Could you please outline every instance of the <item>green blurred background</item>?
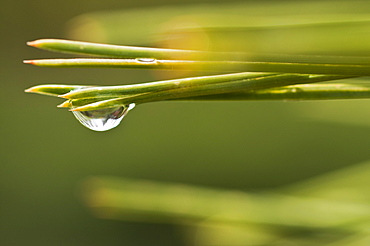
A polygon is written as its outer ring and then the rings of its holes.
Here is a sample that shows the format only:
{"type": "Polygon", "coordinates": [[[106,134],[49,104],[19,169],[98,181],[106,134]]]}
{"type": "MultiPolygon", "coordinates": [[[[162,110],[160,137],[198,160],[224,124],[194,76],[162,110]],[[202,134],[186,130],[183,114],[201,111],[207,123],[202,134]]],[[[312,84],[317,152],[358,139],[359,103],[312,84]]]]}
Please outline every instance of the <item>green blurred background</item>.
{"type": "MultiPolygon", "coordinates": [[[[81,182],[90,177],[105,175],[126,178],[139,178],[157,181],[169,181],[209,187],[256,191],[274,189],[365,161],[370,159],[370,113],[368,100],[318,102],[164,102],[141,105],[131,112],[116,129],[106,132],[93,132],[80,125],[70,112],[54,107],[63,101],[58,99],[23,93],[24,89],[39,84],[95,84],[108,85],[143,82],[157,79],[152,73],[136,70],[117,70],[40,68],[22,64],[22,59],[59,57],[63,55],[38,50],[25,46],[27,41],[42,38],[69,38],[67,27],[72,18],[90,11],[141,8],[171,4],[195,3],[201,1],[189,0],[174,1],[164,0],[116,1],[112,0],[96,1],[69,0],[52,2],[43,0],[6,0],[1,3],[0,75],[1,105],[0,224],[0,245],[188,245],[189,240],[180,226],[157,223],[133,222],[105,220],[94,217],[82,201],[80,193],[81,182]]],[[[267,6],[278,1],[255,1],[267,6]]],[[[163,72],[162,77],[175,77],[176,74],[163,72]]],[[[213,4],[223,1],[203,1],[213,4]]],[[[337,1],[331,1],[334,9],[337,1]]]]}

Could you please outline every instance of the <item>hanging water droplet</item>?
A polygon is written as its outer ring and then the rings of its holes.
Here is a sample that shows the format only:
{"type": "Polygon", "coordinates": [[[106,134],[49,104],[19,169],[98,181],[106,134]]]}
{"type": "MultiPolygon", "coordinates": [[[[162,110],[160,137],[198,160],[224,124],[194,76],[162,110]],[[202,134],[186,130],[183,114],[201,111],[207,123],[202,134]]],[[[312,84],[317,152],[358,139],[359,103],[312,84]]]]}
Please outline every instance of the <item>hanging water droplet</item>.
{"type": "Polygon", "coordinates": [[[135,103],[131,103],[130,105],[124,106],[94,110],[88,111],[72,111],[74,115],[81,124],[90,129],[96,131],[106,131],[111,129],[119,125],[121,121],[128,112],[135,107],[135,103]]]}

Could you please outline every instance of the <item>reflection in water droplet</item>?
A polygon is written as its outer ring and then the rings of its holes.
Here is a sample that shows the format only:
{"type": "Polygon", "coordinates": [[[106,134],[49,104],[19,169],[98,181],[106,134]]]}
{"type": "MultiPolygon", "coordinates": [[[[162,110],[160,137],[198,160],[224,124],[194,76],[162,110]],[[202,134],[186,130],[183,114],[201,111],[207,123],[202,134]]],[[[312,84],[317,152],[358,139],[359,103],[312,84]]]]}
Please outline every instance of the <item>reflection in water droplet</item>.
{"type": "Polygon", "coordinates": [[[129,104],[131,105],[118,107],[87,111],[72,111],[74,115],[81,124],[90,129],[96,131],[106,131],[118,126],[123,118],[129,111],[135,107],[134,103],[129,104]]]}

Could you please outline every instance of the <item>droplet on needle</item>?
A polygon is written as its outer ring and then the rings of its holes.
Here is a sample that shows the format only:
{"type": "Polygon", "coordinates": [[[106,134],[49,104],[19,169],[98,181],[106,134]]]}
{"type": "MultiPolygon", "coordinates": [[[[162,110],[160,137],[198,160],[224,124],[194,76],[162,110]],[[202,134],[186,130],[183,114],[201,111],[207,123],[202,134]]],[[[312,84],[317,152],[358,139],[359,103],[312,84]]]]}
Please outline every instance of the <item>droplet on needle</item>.
{"type": "Polygon", "coordinates": [[[119,125],[121,121],[128,112],[135,107],[135,103],[131,103],[131,104],[124,106],[109,108],[95,110],[87,111],[72,111],[74,115],[81,124],[90,129],[96,131],[106,131],[114,128],[119,125]]]}

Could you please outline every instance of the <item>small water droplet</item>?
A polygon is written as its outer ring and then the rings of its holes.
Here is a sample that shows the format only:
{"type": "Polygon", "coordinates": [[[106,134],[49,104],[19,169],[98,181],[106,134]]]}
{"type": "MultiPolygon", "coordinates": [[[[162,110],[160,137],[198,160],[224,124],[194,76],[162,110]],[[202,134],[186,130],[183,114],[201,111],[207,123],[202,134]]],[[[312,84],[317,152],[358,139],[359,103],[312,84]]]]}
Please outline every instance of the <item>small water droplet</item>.
{"type": "Polygon", "coordinates": [[[138,62],[147,63],[152,63],[156,61],[156,59],[152,58],[138,58],[136,59],[138,62]]]}
{"type": "Polygon", "coordinates": [[[314,75],[310,75],[307,77],[312,78],[316,78],[321,76],[323,75],[318,75],[312,74],[314,75]]]}
{"type": "Polygon", "coordinates": [[[299,90],[296,88],[291,88],[290,92],[293,93],[297,93],[299,90]]]}
{"type": "Polygon", "coordinates": [[[94,110],[88,111],[72,111],[77,120],[83,125],[88,128],[95,131],[106,131],[111,129],[119,125],[121,121],[128,112],[135,107],[135,103],[131,103],[130,105],[124,106],[94,110]]]}

